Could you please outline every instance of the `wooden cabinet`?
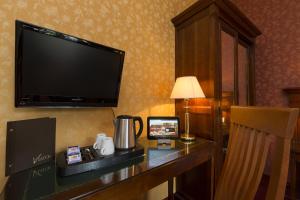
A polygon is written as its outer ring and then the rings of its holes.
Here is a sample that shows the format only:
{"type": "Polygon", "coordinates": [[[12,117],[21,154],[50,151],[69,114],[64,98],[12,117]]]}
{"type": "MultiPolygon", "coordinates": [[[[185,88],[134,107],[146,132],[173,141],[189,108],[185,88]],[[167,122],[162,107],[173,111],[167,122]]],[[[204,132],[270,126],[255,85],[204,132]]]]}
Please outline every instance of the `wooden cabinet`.
{"type": "MultiPolygon", "coordinates": [[[[232,3],[226,0],[200,0],[171,20],[176,28],[175,57],[176,64],[175,73],[176,77],[192,75],[196,75],[207,99],[197,99],[190,101],[190,132],[198,136],[214,140],[217,144],[217,148],[215,158],[216,169],[214,171],[217,179],[222,165],[222,157],[223,138],[228,132],[230,120],[230,106],[234,104],[247,105],[253,105],[255,102],[254,51],[255,45],[255,38],[261,33],[251,21],[232,3]]],[[[177,99],[175,105],[176,113],[180,118],[183,125],[184,123],[184,115],[183,102],[177,99]]]]}

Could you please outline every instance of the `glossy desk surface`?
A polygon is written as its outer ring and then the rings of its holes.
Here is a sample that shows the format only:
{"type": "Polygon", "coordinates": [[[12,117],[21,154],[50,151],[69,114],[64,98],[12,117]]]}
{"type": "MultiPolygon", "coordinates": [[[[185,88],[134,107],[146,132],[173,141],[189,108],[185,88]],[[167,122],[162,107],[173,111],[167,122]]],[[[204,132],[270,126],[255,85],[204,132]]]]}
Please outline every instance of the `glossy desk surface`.
{"type": "Polygon", "coordinates": [[[178,175],[184,171],[210,159],[214,148],[214,143],[210,141],[202,139],[198,139],[194,142],[190,144],[186,144],[180,141],[172,141],[171,149],[157,149],[157,141],[150,141],[143,138],[138,141],[145,149],[145,155],[139,158],[126,162],[126,163],[103,170],[97,170],[67,177],[61,177],[57,175],[54,163],[45,165],[16,174],[10,177],[1,196],[8,200],[13,199],[69,199],[71,198],[78,199],[109,191],[110,194],[102,196],[107,198],[123,194],[115,194],[116,191],[128,193],[127,189],[137,184],[141,187],[135,189],[143,190],[149,189],[165,181],[174,176],[178,175]]]}

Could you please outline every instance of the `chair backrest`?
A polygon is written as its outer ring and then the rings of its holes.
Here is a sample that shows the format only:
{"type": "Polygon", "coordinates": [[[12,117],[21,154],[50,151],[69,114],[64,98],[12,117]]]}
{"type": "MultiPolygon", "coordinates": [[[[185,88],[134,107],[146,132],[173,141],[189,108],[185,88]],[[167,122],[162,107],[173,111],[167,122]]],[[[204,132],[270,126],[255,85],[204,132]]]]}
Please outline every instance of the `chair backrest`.
{"type": "Polygon", "coordinates": [[[268,187],[266,198],[267,200],[284,199],[285,188],[287,179],[291,139],[293,135],[299,110],[292,108],[277,108],[255,107],[247,107],[231,106],[231,123],[229,139],[228,150],[223,168],[217,186],[215,196],[215,200],[253,200],[261,180],[263,173],[271,141],[275,140],[275,151],[272,160],[270,181],[268,187]]]}

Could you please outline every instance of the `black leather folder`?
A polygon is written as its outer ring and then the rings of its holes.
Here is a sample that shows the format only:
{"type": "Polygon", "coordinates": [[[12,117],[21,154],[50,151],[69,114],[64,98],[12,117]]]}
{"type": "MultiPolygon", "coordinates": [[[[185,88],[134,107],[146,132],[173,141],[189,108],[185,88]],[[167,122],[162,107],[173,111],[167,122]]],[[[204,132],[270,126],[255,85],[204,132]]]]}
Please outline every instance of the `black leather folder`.
{"type": "Polygon", "coordinates": [[[6,176],[43,164],[47,162],[55,160],[55,140],[56,118],[39,118],[37,119],[32,119],[28,120],[16,121],[7,122],[7,128],[6,151],[6,176]]]}

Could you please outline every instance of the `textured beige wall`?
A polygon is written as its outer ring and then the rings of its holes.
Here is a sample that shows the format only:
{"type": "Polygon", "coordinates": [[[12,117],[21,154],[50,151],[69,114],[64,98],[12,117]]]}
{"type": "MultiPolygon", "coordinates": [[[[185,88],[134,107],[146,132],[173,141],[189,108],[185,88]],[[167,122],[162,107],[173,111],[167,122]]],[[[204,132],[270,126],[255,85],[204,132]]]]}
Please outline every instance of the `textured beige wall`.
{"type": "Polygon", "coordinates": [[[119,102],[119,106],[115,110],[116,114],[122,114],[141,115],[144,119],[149,115],[172,115],[174,111],[173,103],[169,98],[174,81],[174,29],[170,19],[193,1],[187,0],[93,0],[86,1],[80,0],[33,0],[29,1],[21,0],[0,0],[0,132],[0,157],[2,161],[0,165],[0,189],[4,182],[5,151],[6,135],[6,121],[50,116],[57,118],[56,148],[58,152],[70,145],[87,145],[92,144],[96,133],[103,131],[111,135],[113,131],[112,121],[113,116],[110,108],[79,109],[62,109],[14,108],[14,42],[15,20],[17,19],[56,30],[65,33],[124,50],[126,54],[119,102]]]}

